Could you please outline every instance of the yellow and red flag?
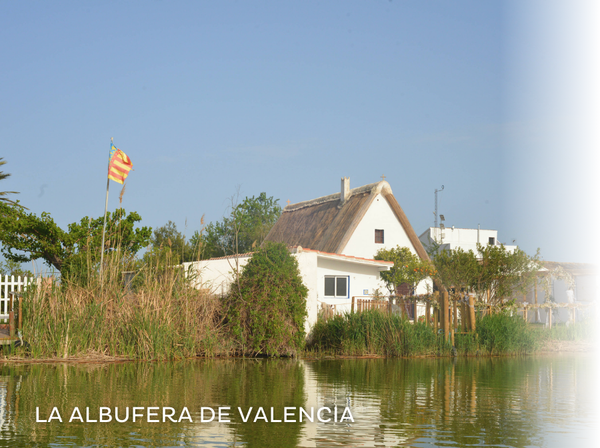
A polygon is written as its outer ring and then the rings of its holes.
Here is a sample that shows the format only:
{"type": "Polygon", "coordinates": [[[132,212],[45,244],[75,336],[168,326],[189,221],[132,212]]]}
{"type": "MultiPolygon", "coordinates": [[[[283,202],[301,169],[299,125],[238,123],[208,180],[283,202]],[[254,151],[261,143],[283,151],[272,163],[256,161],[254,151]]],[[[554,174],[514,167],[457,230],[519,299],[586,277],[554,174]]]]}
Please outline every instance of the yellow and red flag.
{"type": "Polygon", "coordinates": [[[108,178],[117,182],[123,184],[131,169],[132,169],[132,165],[131,161],[127,155],[121,150],[117,148],[111,144],[111,155],[108,172],[108,178]]]}

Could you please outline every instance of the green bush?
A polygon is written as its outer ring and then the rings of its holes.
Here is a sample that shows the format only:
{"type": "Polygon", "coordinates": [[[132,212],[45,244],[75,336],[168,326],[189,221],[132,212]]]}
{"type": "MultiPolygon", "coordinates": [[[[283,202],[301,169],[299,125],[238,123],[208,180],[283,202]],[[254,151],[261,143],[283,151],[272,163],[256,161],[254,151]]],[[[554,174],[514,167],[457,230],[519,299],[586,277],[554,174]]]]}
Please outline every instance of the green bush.
{"type": "Polygon", "coordinates": [[[357,355],[374,354],[390,356],[411,356],[449,354],[451,349],[449,344],[445,343],[442,335],[436,335],[433,329],[422,323],[412,324],[407,319],[395,314],[391,315],[377,310],[365,311],[367,312],[337,315],[327,321],[319,320],[312,329],[309,349],[318,352],[326,352],[342,355],[357,355]]]}
{"type": "Polygon", "coordinates": [[[488,315],[477,321],[477,333],[479,336],[479,343],[482,350],[490,354],[521,354],[530,353],[536,350],[538,346],[538,341],[533,331],[529,329],[523,319],[517,316],[510,316],[506,311],[492,315],[488,315]]]}
{"type": "Polygon", "coordinates": [[[233,336],[240,344],[239,351],[244,354],[256,355],[263,354],[271,356],[294,355],[304,347],[305,338],[304,323],[307,315],[306,302],[308,290],[302,282],[297,262],[283,243],[267,242],[263,247],[256,251],[234,284],[229,295],[225,298],[227,313],[227,324],[233,336]]]}

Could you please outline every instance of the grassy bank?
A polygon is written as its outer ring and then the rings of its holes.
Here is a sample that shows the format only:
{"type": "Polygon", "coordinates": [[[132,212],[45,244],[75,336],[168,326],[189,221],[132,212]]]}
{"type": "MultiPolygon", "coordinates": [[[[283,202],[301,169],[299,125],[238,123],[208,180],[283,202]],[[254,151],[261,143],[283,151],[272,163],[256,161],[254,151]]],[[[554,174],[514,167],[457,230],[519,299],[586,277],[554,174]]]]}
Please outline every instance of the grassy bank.
{"type": "MultiPolygon", "coordinates": [[[[391,315],[377,311],[370,311],[362,313],[339,315],[327,321],[320,320],[313,329],[307,349],[314,354],[349,355],[359,355],[374,354],[386,356],[425,356],[429,355],[446,356],[453,354],[450,342],[445,342],[443,336],[435,333],[434,329],[421,323],[413,324],[397,315],[391,315]]],[[[472,334],[455,334],[456,355],[461,356],[490,355],[514,355],[536,353],[549,341],[561,340],[566,341],[592,340],[595,333],[593,322],[587,321],[568,326],[562,325],[556,326],[549,330],[542,327],[526,324],[522,318],[504,313],[500,313],[477,319],[476,332],[472,334]]]]}
{"type": "Polygon", "coordinates": [[[312,330],[307,347],[308,352],[341,355],[355,355],[376,354],[388,356],[402,356],[447,355],[451,353],[452,346],[444,341],[443,336],[435,334],[433,329],[421,323],[413,324],[398,315],[391,315],[374,310],[360,313],[337,315],[327,321],[319,320],[312,330]]]}
{"type": "MultiPolygon", "coordinates": [[[[191,279],[179,268],[164,268],[169,263],[147,263],[138,273],[129,287],[124,287],[120,266],[105,271],[102,284],[96,276],[81,280],[43,285],[29,290],[23,301],[23,336],[30,345],[31,359],[79,359],[105,357],[150,360],[226,356],[240,353],[240,344],[227,326],[223,301],[206,291],[193,287],[191,279]]],[[[568,326],[556,325],[549,330],[537,325],[526,324],[521,318],[501,313],[477,319],[475,334],[455,335],[455,348],[438,332],[423,323],[413,324],[400,316],[374,311],[361,313],[338,315],[326,321],[319,320],[309,336],[305,352],[307,356],[334,355],[358,356],[372,354],[391,357],[438,356],[512,355],[534,353],[553,341],[572,341],[593,340],[597,329],[591,320],[568,326]]]]}
{"type": "Polygon", "coordinates": [[[82,283],[77,281],[50,284],[30,290],[23,301],[23,335],[29,344],[31,358],[65,358],[95,356],[123,357],[133,359],[170,359],[200,356],[211,356],[229,352],[229,341],[222,332],[220,302],[206,291],[193,288],[181,269],[167,269],[146,265],[138,274],[130,288],[123,287],[123,280],[119,269],[106,269],[102,283],[95,277],[82,283]]]}

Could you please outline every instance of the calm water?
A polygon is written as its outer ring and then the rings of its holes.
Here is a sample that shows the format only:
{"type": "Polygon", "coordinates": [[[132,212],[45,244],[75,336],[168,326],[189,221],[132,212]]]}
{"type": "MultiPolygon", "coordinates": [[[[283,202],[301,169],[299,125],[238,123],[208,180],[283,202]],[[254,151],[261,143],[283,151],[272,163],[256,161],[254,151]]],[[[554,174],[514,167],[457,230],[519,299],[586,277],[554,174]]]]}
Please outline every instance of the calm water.
{"type": "Polygon", "coordinates": [[[216,446],[280,447],[399,446],[600,447],[598,393],[599,374],[594,355],[521,358],[517,359],[392,360],[384,359],[319,361],[275,360],[221,360],[172,363],[141,363],[70,365],[5,365],[0,368],[0,446],[144,446],[216,446]],[[210,421],[211,410],[218,412],[220,407],[224,422],[210,421]]]}

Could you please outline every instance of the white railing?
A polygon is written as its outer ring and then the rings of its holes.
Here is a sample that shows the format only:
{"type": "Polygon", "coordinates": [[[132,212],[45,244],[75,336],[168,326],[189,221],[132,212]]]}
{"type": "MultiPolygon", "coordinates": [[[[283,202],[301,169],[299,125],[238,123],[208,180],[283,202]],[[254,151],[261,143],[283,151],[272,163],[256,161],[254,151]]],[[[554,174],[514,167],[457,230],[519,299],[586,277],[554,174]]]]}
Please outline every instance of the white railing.
{"type": "Polygon", "coordinates": [[[0,323],[2,323],[9,318],[10,304],[10,292],[22,292],[26,290],[28,285],[32,284],[35,278],[19,277],[5,275],[3,276],[0,275],[0,323]]]}

